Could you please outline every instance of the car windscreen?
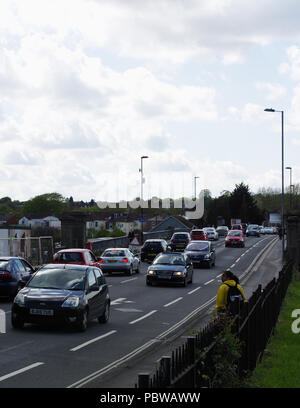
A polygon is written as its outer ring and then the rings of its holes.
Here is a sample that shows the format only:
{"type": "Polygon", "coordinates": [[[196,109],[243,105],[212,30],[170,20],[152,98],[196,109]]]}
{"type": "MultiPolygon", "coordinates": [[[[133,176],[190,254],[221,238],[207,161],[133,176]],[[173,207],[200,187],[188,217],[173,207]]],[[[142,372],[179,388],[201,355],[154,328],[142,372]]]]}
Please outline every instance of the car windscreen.
{"type": "Polygon", "coordinates": [[[79,290],[84,290],[85,286],[85,277],[86,273],[82,270],[70,269],[53,269],[49,270],[41,270],[36,273],[30,281],[27,286],[33,288],[56,289],[79,290]]]}
{"type": "Polygon", "coordinates": [[[191,244],[187,246],[186,251],[208,251],[209,249],[209,244],[207,243],[201,243],[197,244],[191,244]]]}
{"type": "Polygon", "coordinates": [[[206,228],[205,231],[208,232],[214,232],[214,229],[212,228],[206,228]]]}
{"type": "Polygon", "coordinates": [[[227,234],[230,236],[242,236],[241,232],[237,231],[232,231],[227,234]]]}
{"type": "Polygon", "coordinates": [[[248,227],[249,231],[251,229],[258,229],[259,228],[258,225],[249,225],[248,227]]]}
{"type": "Polygon", "coordinates": [[[82,253],[78,252],[65,252],[61,253],[58,253],[56,259],[56,261],[63,263],[76,262],[83,262],[83,257],[82,253]]]}
{"type": "Polygon", "coordinates": [[[155,241],[153,242],[145,242],[144,247],[146,249],[161,250],[162,246],[163,245],[159,242],[155,242],[155,241]]]}
{"type": "Polygon", "coordinates": [[[106,250],[108,251],[104,251],[104,254],[103,252],[102,257],[125,257],[125,251],[121,250],[106,250]]]}
{"type": "Polygon", "coordinates": [[[153,264],[155,265],[159,264],[170,265],[185,265],[185,261],[183,256],[178,254],[161,254],[163,255],[159,255],[154,261],[153,264]]]}

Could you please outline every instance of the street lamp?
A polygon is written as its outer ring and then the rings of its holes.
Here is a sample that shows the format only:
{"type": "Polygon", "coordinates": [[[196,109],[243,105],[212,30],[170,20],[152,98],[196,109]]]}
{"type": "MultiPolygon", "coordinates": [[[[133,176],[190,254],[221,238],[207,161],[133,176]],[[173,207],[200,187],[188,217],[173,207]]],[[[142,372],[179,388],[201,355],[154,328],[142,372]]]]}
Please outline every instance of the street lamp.
{"type": "Polygon", "coordinates": [[[196,179],[200,178],[198,177],[200,176],[194,176],[194,187],[195,201],[197,199],[196,190],[196,179]]]}
{"type": "Polygon", "coordinates": [[[142,204],[143,200],[143,185],[144,181],[143,176],[143,159],[147,159],[149,157],[147,156],[141,156],[141,167],[139,170],[141,173],[141,188],[140,205],[140,211],[141,219],[140,217],[141,227],[141,244],[143,244],[143,221],[144,223],[143,216],[143,208],[142,204]]]}
{"type": "Polygon", "coordinates": [[[292,207],[292,167],[285,167],[285,169],[290,170],[290,211],[292,207]]]}
{"type": "Polygon", "coordinates": [[[266,112],[280,112],[281,114],[281,129],[282,133],[281,142],[282,162],[282,177],[281,206],[281,218],[282,238],[282,263],[284,260],[284,111],[276,110],[271,108],[267,108],[263,110],[266,112]]]}

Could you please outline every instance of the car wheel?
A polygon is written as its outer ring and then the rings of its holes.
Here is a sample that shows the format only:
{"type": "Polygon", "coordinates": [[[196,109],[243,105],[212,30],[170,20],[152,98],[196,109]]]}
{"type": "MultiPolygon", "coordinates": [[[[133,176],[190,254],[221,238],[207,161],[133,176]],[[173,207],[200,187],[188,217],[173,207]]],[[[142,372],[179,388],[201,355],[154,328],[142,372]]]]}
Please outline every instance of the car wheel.
{"type": "Polygon", "coordinates": [[[140,273],[140,264],[138,264],[136,271],[136,273],[140,273]]]}
{"type": "Polygon", "coordinates": [[[109,319],[110,313],[110,306],[109,302],[106,302],[104,311],[102,315],[98,318],[98,322],[101,323],[107,323],[109,319]]]}
{"type": "Polygon", "coordinates": [[[127,275],[131,276],[133,273],[133,267],[131,264],[129,271],[128,270],[127,275]]]}
{"type": "Polygon", "coordinates": [[[146,282],[147,287],[148,286],[152,286],[152,282],[148,281],[147,279],[146,282]]]}
{"type": "Polygon", "coordinates": [[[209,261],[207,264],[208,269],[212,268],[211,267],[211,263],[209,261]]]}
{"type": "Polygon", "coordinates": [[[85,332],[87,328],[88,320],[88,312],[86,309],[83,313],[82,318],[79,324],[78,325],[78,330],[81,332],[85,332]]]}
{"type": "Polygon", "coordinates": [[[182,285],[184,287],[188,286],[187,285],[187,279],[186,276],[182,285]]]}
{"type": "Polygon", "coordinates": [[[24,323],[23,319],[19,317],[16,313],[12,313],[11,319],[11,323],[13,327],[13,328],[18,329],[22,329],[24,325],[24,323]]]}
{"type": "Polygon", "coordinates": [[[192,284],[193,282],[193,272],[191,275],[191,278],[189,282],[190,283],[192,284]]]}

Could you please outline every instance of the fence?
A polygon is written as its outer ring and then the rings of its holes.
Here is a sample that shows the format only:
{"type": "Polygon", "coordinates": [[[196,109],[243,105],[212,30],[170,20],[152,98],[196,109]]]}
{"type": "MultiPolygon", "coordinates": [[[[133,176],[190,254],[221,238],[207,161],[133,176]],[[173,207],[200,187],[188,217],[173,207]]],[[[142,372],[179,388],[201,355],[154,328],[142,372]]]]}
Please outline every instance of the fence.
{"type": "MultiPolygon", "coordinates": [[[[89,246],[95,254],[100,255],[104,250],[108,248],[125,247],[129,247],[130,240],[127,235],[122,237],[112,238],[101,238],[89,239],[88,242],[89,246]]],[[[179,232],[183,230],[179,229],[169,230],[151,232],[143,232],[143,241],[150,239],[158,239],[156,238],[162,239],[169,240],[174,232],[179,232]]]]}
{"type": "MultiPolygon", "coordinates": [[[[271,280],[264,289],[259,285],[241,312],[233,322],[233,332],[241,342],[241,354],[238,363],[238,372],[241,378],[245,372],[253,370],[260,359],[276,325],[282,303],[292,277],[293,263],[289,261],[280,272],[278,279],[271,280]]],[[[221,331],[220,318],[217,318],[196,335],[188,336],[185,343],[172,352],[172,356],[164,356],[157,362],[157,366],[153,375],[147,373],[139,374],[136,388],[163,388],[206,387],[210,386],[208,378],[212,378],[214,374],[214,366],[212,362],[212,357],[219,340],[217,336],[221,331]]]]}
{"type": "Polygon", "coordinates": [[[53,248],[53,236],[42,236],[40,237],[11,238],[0,238],[0,256],[19,256],[27,259],[31,264],[36,265],[52,262],[53,258],[54,249],[53,248]]]}

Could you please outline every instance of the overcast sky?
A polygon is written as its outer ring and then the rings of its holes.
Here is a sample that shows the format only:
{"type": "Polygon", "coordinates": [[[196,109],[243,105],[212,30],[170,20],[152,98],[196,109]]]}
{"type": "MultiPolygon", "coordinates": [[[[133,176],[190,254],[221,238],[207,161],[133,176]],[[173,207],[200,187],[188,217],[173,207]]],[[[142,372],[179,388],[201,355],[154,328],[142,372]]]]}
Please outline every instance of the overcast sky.
{"type": "MultiPolygon", "coordinates": [[[[149,0],[0,0],[0,197],[7,196],[22,201],[43,193],[56,192],[76,200],[128,200],[140,195],[140,156],[149,155],[144,161],[144,198],[155,196],[193,196],[194,176],[198,176],[197,191],[206,188],[216,197],[224,190],[232,191],[236,183],[244,181],[254,193],[261,187],[281,188],[281,113],[265,113],[264,109],[270,107],[285,112],[285,166],[293,167],[293,182],[298,184],[300,172],[300,1],[293,0],[149,0]]],[[[289,173],[285,169],[285,185],[289,186],[289,173]]]]}

